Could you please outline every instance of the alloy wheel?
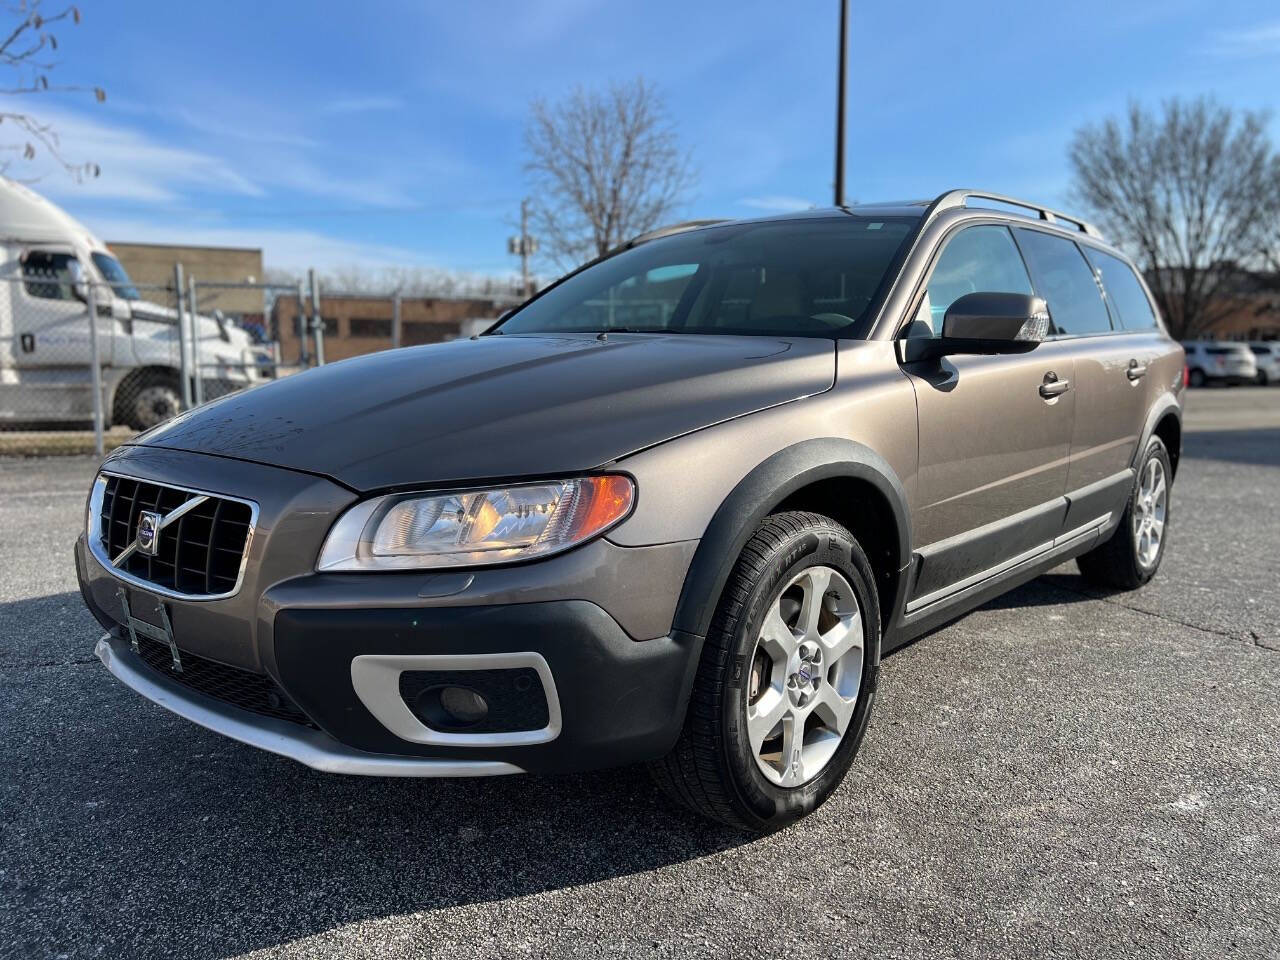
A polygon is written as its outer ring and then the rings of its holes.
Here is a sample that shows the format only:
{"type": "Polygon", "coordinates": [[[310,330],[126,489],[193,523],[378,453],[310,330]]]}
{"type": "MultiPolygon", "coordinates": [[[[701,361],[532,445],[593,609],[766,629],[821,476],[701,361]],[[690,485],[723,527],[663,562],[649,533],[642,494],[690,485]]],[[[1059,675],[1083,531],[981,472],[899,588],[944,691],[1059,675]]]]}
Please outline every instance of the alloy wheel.
{"type": "Polygon", "coordinates": [[[1151,568],[1158,559],[1164,532],[1167,512],[1168,487],[1162,462],[1156,458],[1151,458],[1144,469],[1135,502],[1133,517],[1133,529],[1135,548],[1139,563],[1145,568],[1151,568]]]}
{"type": "Polygon", "coordinates": [[[834,756],[854,716],[863,672],[864,637],[861,613],[854,589],[842,573],[828,566],[813,566],[798,573],[772,598],[755,647],[747,690],[746,721],[750,747],[760,770],[773,784],[788,788],[800,786],[818,775],[834,756]]]}

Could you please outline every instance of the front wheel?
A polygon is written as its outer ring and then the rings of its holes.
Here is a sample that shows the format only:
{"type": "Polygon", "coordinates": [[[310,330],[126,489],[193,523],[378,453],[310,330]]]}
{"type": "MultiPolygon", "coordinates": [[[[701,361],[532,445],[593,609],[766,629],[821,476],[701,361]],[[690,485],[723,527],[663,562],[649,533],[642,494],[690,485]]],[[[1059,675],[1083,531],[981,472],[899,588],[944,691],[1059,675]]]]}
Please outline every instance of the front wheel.
{"type": "Polygon", "coordinates": [[[1172,471],[1167,449],[1159,437],[1151,437],[1140,465],[1132,492],[1120,524],[1107,541],[1076,559],[1083,577],[1092,583],[1113,589],[1130,590],[1144,585],[1155,575],[1167,547],[1172,471]]]}
{"type": "Polygon", "coordinates": [[[125,415],[123,419],[131,428],[141,431],[158,425],[177,415],[182,410],[180,387],[177,378],[164,374],[150,374],[121,389],[127,389],[130,395],[122,398],[125,415]]]}
{"type": "Polygon", "coordinates": [[[1204,372],[1199,369],[1192,369],[1189,373],[1189,386],[1199,388],[1204,386],[1206,382],[1206,378],[1204,372]]]}
{"type": "Polygon", "coordinates": [[[880,615],[871,567],[852,534],[827,517],[793,511],[768,517],[748,542],[726,584],[702,652],[684,728],[673,752],[650,767],[663,790],[693,810],[741,829],[763,832],[780,828],[818,808],[839,785],[853,761],[865,733],[878,676],[880,644],[880,615]]]}

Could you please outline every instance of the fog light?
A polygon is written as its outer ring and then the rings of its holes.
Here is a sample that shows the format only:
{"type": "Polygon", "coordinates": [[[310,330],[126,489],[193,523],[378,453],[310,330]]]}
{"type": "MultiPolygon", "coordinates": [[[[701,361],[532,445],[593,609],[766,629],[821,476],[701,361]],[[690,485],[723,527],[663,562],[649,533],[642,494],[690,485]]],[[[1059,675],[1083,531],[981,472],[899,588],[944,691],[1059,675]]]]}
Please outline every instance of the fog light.
{"type": "Polygon", "coordinates": [[[468,725],[479,722],[488,714],[488,704],[480,694],[469,688],[454,686],[446,686],[440,692],[440,705],[447,714],[458,723],[468,725]]]}

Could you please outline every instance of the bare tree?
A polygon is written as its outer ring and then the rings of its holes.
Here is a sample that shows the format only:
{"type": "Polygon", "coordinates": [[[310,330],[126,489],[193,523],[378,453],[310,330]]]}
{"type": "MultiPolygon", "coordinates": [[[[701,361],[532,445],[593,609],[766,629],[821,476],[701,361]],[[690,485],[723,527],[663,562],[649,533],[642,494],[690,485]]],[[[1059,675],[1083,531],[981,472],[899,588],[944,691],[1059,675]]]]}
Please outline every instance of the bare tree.
{"type": "MultiPolygon", "coordinates": [[[[512,278],[472,272],[432,267],[374,267],[353,264],[335,266],[319,273],[318,280],[323,291],[330,295],[344,294],[378,296],[391,296],[398,292],[404,297],[445,298],[514,298],[518,293],[517,282],[512,278]]],[[[270,268],[265,271],[267,283],[292,287],[300,280],[305,280],[305,272],[286,269],[270,268]]]]}
{"type": "Polygon", "coordinates": [[[100,170],[96,163],[73,163],[64,158],[57,133],[50,124],[15,106],[16,98],[55,92],[91,92],[98,104],[106,100],[104,89],[50,83],[49,74],[59,65],[52,58],[59,46],[55,29],[62,23],[80,24],[79,8],[70,5],[47,17],[42,11],[42,0],[20,0],[7,10],[15,20],[8,33],[0,39],[0,67],[8,69],[8,86],[0,86],[0,95],[6,98],[0,105],[0,124],[8,123],[17,136],[0,137],[0,154],[10,155],[0,161],[0,173],[7,174],[18,159],[30,161],[42,150],[77,179],[98,176],[100,170]]]}
{"type": "Polygon", "coordinates": [[[601,255],[635,235],[650,230],[671,216],[693,181],[689,159],[680,146],[658,91],[641,77],[630,82],[612,85],[605,93],[576,90],[560,103],[533,100],[524,139],[529,158],[525,166],[535,192],[531,217],[543,249],[564,269],[601,255]]]}
{"type": "Polygon", "coordinates": [[[1141,265],[1173,335],[1183,339],[1203,333],[1232,310],[1242,271],[1258,264],[1278,202],[1277,160],[1265,132],[1268,115],[1255,112],[1238,113],[1207,98],[1190,101],[1169,100],[1158,117],[1134,103],[1124,117],[1079,129],[1069,149],[1077,198],[1118,242],[1129,249],[1141,265]]]}

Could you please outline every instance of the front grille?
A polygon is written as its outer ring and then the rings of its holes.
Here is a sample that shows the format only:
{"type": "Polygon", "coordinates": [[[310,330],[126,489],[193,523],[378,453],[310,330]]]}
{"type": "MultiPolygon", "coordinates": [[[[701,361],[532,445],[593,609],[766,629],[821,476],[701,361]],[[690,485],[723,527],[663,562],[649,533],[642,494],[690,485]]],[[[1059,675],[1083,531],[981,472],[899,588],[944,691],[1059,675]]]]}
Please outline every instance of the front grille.
{"type": "Polygon", "coordinates": [[[252,508],[248,503],[108,474],[101,506],[100,536],[103,548],[112,562],[135,540],[140,513],[145,510],[165,515],[198,496],[207,498],[160,532],[155,556],[147,556],[135,549],[117,569],[162,588],[186,595],[221,595],[236,589],[252,522],[252,508]]]}
{"type": "Polygon", "coordinates": [[[164,676],[202,694],[251,712],[312,727],[316,726],[286,695],[280,687],[268,676],[254,673],[180,650],[183,671],[173,671],[171,654],[168,645],[144,636],[138,635],[139,653],[146,664],[164,676]]]}

